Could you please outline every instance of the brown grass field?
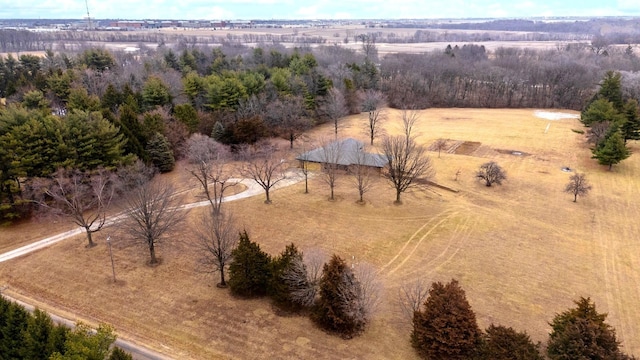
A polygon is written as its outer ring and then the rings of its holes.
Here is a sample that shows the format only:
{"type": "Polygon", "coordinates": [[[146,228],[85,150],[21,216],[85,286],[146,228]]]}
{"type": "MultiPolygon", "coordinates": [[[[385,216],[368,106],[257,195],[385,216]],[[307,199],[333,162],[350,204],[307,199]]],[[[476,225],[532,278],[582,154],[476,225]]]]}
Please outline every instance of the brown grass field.
{"type": "MultiPolygon", "coordinates": [[[[0,265],[0,286],[7,285],[6,293],[36,301],[43,308],[69,316],[74,314],[86,321],[112,323],[121,335],[180,359],[234,358],[239,359],[281,358],[286,359],[417,359],[409,341],[410,328],[396,305],[399,286],[420,278],[428,282],[459,279],[483,329],[493,322],[528,332],[535,341],[546,341],[550,322],[556,313],[569,309],[580,296],[591,297],[616,330],[626,352],[640,356],[640,245],[636,237],[639,233],[640,205],[635,201],[639,192],[640,157],[634,155],[609,171],[592,160],[584,136],[570,131],[582,127],[576,119],[550,121],[534,117],[534,110],[430,109],[421,112],[418,141],[428,146],[439,138],[449,139],[456,151],[431,154],[437,183],[460,191],[455,193],[437,188],[417,188],[403,195],[403,205],[393,205],[394,191],[382,178],[366,196],[366,205],[357,205],[357,191],[347,178],[340,179],[335,202],[328,201],[328,187],[317,177],[310,181],[310,194],[304,194],[302,183],[273,192],[273,205],[265,205],[261,196],[226,204],[261,247],[275,256],[293,241],[301,250],[318,247],[352,261],[374,264],[385,287],[379,310],[364,334],[350,341],[319,331],[306,317],[277,314],[267,299],[245,300],[231,298],[229,291],[216,288],[217,275],[198,273],[190,228],[202,208],[189,213],[188,226],[159,246],[160,266],[147,267],[147,252],[113,227],[98,234],[96,248],[84,248],[85,237],[78,237],[0,265]],[[573,203],[572,196],[561,192],[570,175],[560,170],[564,165],[585,173],[593,186],[592,194],[573,203]],[[509,177],[503,186],[488,188],[473,178],[478,165],[493,159],[505,168],[509,177]],[[103,239],[109,234],[115,239],[114,252],[118,283],[112,283],[108,251],[103,239]]],[[[0,230],[0,249],[7,249],[58,230],[42,222],[0,230]]],[[[362,138],[364,114],[346,118],[340,134],[362,138]]],[[[400,111],[388,110],[387,133],[399,132],[400,111]]],[[[308,133],[310,139],[332,136],[327,124],[308,133]]],[[[171,176],[187,188],[193,184],[177,171],[171,176]]],[[[640,151],[637,143],[629,144],[634,153],[640,151]]]]}

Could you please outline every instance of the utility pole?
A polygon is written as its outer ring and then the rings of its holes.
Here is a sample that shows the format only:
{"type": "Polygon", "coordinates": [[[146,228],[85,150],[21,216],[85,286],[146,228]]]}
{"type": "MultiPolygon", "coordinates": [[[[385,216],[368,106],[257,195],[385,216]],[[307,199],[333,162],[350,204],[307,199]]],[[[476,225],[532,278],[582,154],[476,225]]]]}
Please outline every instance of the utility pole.
{"type": "Polygon", "coordinates": [[[85,0],[85,2],[87,13],[88,29],[86,30],[92,30],[92,24],[90,15],[89,10],[88,4],[88,0],[85,0]]]}
{"type": "Polygon", "coordinates": [[[116,281],[116,277],[115,270],[114,261],[112,253],[111,237],[108,235],[106,240],[108,245],[111,262],[112,268],[113,278],[114,284],[116,281]]]}

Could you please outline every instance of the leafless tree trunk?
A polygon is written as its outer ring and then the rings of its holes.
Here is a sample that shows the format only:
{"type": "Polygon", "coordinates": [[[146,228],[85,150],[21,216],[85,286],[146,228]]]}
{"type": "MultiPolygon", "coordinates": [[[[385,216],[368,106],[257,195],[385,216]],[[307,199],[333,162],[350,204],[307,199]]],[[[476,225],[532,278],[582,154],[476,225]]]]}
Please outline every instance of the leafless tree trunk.
{"type": "Polygon", "coordinates": [[[85,230],[88,242],[87,247],[96,246],[92,238],[92,234],[101,230],[105,223],[106,217],[106,212],[115,196],[117,185],[116,176],[111,172],[101,168],[93,173],[83,172],[76,170],[58,169],[51,180],[36,181],[32,184],[34,188],[40,188],[40,195],[36,194],[36,201],[42,206],[53,214],[68,217],[76,224],[85,230]],[[51,201],[44,199],[42,195],[50,197],[51,201]]]}
{"type": "Polygon", "coordinates": [[[335,137],[337,140],[340,121],[348,112],[346,105],[345,97],[339,89],[335,88],[331,88],[328,93],[326,103],[324,107],[324,112],[334,125],[334,129],[335,137]]]}
{"type": "Polygon", "coordinates": [[[243,150],[243,156],[245,159],[246,163],[242,171],[243,176],[254,180],[260,186],[264,189],[266,197],[265,204],[271,204],[270,191],[275,185],[286,178],[285,172],[286,162],[279,154],[277,149],[273,144],[266,143],[260,146],[251,148],[248,147],[243,150]]]}
{"type": "Polygon", "coordinates": [[[216,285],[224,289],[227,285],[225,279],[225,269],[232,257],[232,252],[235,248],[239,238],[237,229],[232,215],[228,213],[216,213],[209,211],[205,211],[202,215],[199,222],[196,226],[196,248],[200,257],[199,262],[203,271],[208,272],[220,272],[220,282],[216,285]]]}
{"type": "Polygon", "coordinates": [[[574,198],[573,202],[577,202],[577,196],[586,196],[593,186],[589,185],[585,174],[576,173],[570,177],[570,181],[565,186],[564,192],[572,194],[574,198]]]}
{"type": "Polygon", "coordinates": [[[330,186],[330,200],[334,200],[334,190],[338,176],[339,168],[343,155],[340,141],[336,141],[332,142],[324,141],[322,147],[322,154],[321,152],[323,170],[322,174],[324,181],[330,186]]]}
{"type": "Polygon", "coordinates": [[[196,133],[191,136],[187,143],[187,155],[190,165],[189,172],[195,177],[202,187],[204,195],[211,205],[212,210],[214,214],[220,214],[224,192],[230,187],[234,186],[238,183],[230,180],[230,176],[225,169],[229,153],[226,147],[207,136],[196,133]]]}
{"type": "Polygon", "coordinates": [[[148,247],[150,254],[150,264],[154,265],[158,263],[155,251],[156,245],[170,232],[176,230],[175,228],[181,223],[184,217],[185,211],[176,207],[179,203],[179,199],[176,195],[174,188],[170,184],[160,181],[155,181],[147,182],[141,181],[130,193],[127,201],[126,218],[122,225],[125,230],[134,238],[143,241],[148,247]]]}
{"type": "Polygon", "coordinates": [[[386,118],[382,108],[385,106],[385,97],[380,91],[372,90],[366,90],[362,95],[362,103],[363,111],[368,112],[368,120],[366,130],[367,135],[370,139],[370,145],[373,145],[374,139],[382,133],[381,125],[386,118]]]}
{"type": "Polygon", "coordinates": [[[382,282],[378,279],[376,269],[371,264],[363,263],[358,263],[353,266],[354,274],[360,285],[357,297],[359,312],[363,317],[363,322],[368,323],[372,316],[378,309],[380,303],[382,288],[382,282]]]}
{"type": "Polygon", "coordinates": [[[289,289],[290,295],[293,302],[306,307],[311,307],[315,302],[317,298],[319,289],[319,284],[322,274],[323,266],[328,257],[324,252],[318,249],[310,249],[301,256],[294,259],[291,265],[283,275],[282,279],[289,289]]]}
{"type": "Polygon", "coordinates": [[[447,144],[447,140],[445,139],[440,138],[435,141],[434,145],[438,152],[438,158],[440,158],[441,150],[445,149],[447,144]]]}
{"type": "Polygon", "coordinates": [[[408,323],[412,324],[415,312],[419,311],[421,307],[427,299],[429,293],[430,285],[421,280],[418,280],[412,283],[402,285],[398,293],[398,302],[402,313],[408,323]]]}
{"type": "Polygon", "coordinates": [[[290,141],[290,149],[293,149],[294,141],[307,130],[312,126],[312,122],[305,114],[305,110],[302,98],[299,96],[287,96],[282,99],[278,99],[272,102],[267,105],[267,123],[273,127],[282,138],[290,141]]]}
{"type": "Polygon", "coordinates": [[[420,115],[418,111],[410,109],[402,109],[402,115],[403,129],[406,139],[412,138],[412,133],[413,129],[417,124],[420,119],[420,115]]]}
{"type": "Polygon", "coordinates": [[[500,185],[502,184],[502,181],[506,179],[506,173],[496,162],[493,161],[482,164],[476,174],[476,177],[485,181],[485,185],[488,187],[492,186],[493,183],[500,185]]]}
{"type": "Polygon", "coordinates": [[[431,179],[435,174],[430,158],[427,154],[424,147],[416,144],[414,138],[406,138],[403,136],[393,136],[384,138],[383,145],[383,151],[388,161],[388,170],[384,175],[393,185],[396,190],[396,204],[401,204],[401,194],[411,187],[416,185],[416,180],[420,178],[427,180],[431,179]]]}
{"type": "Polygon", "coordinates": [[[363,146],[358,148],[355,154],[355,163],[352,164],[349,169],[353,177],[353,181],[356,186],[358,190],[359,198],[359,203],[364,203],[363,195],[370,190],[372,185],[371,167],[366,164],[366,159],[367,155],[366,150],[363,146]]]}
{"type": "Polygon", "coordinates": [[[298,158],[300,159],[301,163],[301,171],[304,177],[305,181],[305,194],[308,194],[308,185],[309,167],[308,160],[309,156],[306,142],[302,148],[301,152],[298,158]]]}

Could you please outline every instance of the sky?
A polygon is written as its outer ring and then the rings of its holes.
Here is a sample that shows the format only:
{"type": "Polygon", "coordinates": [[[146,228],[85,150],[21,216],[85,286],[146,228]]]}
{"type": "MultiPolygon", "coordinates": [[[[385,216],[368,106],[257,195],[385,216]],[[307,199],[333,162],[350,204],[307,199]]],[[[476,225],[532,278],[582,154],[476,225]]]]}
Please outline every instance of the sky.
{"type": "MultiPolygon", "coordinates": [[[[87,0],[91,17],[99,19],[199,19],[215,20],[264,19],[408,19],[425,18],[429,19],[446,18],[508,18],[576,16],[640,16],[640,0],[538,0],[534,1],[492,0],[463,1],[459,0],[434,1],[428,0],[249,0],[87,0]]],[[[0,18],[40,18],[53,19],[57,18],[78,19],[86,16],[85,0],[0,0],[0,18]]]]}

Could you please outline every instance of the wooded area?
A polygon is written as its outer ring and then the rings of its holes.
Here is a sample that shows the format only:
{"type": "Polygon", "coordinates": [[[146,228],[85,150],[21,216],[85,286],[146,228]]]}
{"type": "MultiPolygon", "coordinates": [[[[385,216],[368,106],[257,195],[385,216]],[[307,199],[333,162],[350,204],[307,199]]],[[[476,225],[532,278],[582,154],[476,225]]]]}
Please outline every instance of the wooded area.
{"type": "MultiPolygon", "coordinates": [[[[60,168],[72,168],[87,173],[101,168],[112,170],[132,162],[136,157],[164,171],[171,171],[176,160],[187,156],[186,141],[192,133],[205,134],[237,151],[245,144],[253,144],[262,138],[276,136],[293,143],[304,131],[317,124],[333,122],[337,134],[340,115],[365,111],[370,114],[369,135],[373,142],[384,115],[379,112],[385,106],[406,109],[420,109],[431,107],[552,108],[581,109],[593,96],[603,75],[612,69],[618,70],[619,95],[630,101],[640,98],[640,60],[630,45],[625,51],[597,43],[559,47],[553,50],[501,48],[489,53],[483,46],[470,44],[422,54],[393,54],[378,56],[375,33],[355,38],[362,43],[362,52],[335,46],[287,48],[277,44],[248,47],[229,40],[214,48],[190,45],[184,41],[174,46],[161,45],[154,51],[145,48],[138,53],[111,52],[103,48],[86,48],[76,52],[46,52],[44,57],[27,55],[0,57],[0,95],[7,103],[0,112],[0,212],[3,222],[23,218],[31,213],[33,201],[25,195],[31,179],[50,176],[60,168]]],[[[63,36],[86,36],[69,33],[63,36]]]]}

